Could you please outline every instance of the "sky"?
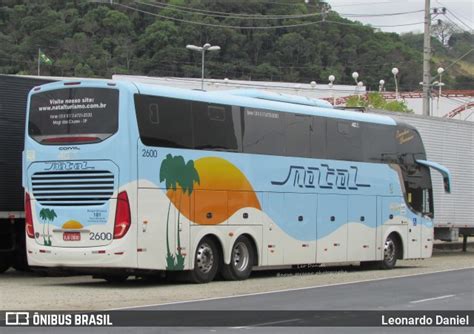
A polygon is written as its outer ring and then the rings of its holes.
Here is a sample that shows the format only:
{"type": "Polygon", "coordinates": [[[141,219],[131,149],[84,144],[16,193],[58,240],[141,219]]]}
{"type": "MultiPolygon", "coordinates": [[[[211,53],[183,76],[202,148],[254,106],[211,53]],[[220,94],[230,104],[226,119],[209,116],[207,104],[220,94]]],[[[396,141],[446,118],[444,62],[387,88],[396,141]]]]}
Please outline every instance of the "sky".
{"type": "MultiPolygon", "coordinates": [[[[329,5],[342,16],[352,20],[356,20],[366,24],[370,24],[374,26],[380,25],[398,25],[421,22],[419,24],[395,27],[380,27],[381,31],[401,33],[412,32],[423,33],[424,8],[425,0],[325,0],[329,5]],[[352,14],[362,15],[385,14],[418,11],[420,12],[391,16],[367,17],[351,17],[352,14]]],[[[447,22],[452,21],[465,31],[469,31],[473,32],[474,26],[474,0],[431,0],[431,8],[439,8],[446,7],[448,11],[446,15],[438,15],[437,19],[441,19],[447,22]]]]}

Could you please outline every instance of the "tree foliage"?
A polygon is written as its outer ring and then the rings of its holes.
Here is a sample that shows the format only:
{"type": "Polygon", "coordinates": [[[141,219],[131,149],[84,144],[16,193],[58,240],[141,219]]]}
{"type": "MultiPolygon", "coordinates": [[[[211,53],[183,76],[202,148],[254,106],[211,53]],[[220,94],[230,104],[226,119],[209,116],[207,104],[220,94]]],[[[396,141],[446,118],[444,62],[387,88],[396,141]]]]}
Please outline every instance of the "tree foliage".
{"type": "MultiPolygon", "coordinates": [[[[234,1],[212,0],[169,0],[165,2],[117,0],[112,5],[105,1],[70,1],[48,0],[41,1],[3,0],[0,6],[0,73],[36,74],[38,48],[55,62],[41,69],[43,75],[109,77],[115,73],[160,76],[200,76],[200,54],[185,49],[186,44],[200,45],[207,43],[221,46],[221,52],[208,53],[206,60],[206,75],[216,78],[247,79],[304,82],[327,82],[328,74],[336,75],[336,84],[353,84],[351,73],[357,70],[362,81],[370,88],[376,88],[379,79],[385,79],[388,89],[394,89],[390,69],[397,66],[400,70],[400,89],[405,90],[418,89],[422,74],[422,46],[394,33],[384,33],[365,25],[344,19],[331,10],[322,21],[320,0],[313,0],[308,4],[283,0],[264,1],[260,0],[234,1]],[[286,18],[259,20],[244,18],[241,14],[281,15],[316,14],[308,18],[286,18]],[[313,22],[309,25],[291,28],[257,29],[233,29],[225,26],[281,26],[303,23],[313,22]],[[164,16],[187,21],[200,22],[220,27],[198,25],[162,18],[164,16]],[[138,8],[162,17],[127,9],[119,4],[138,8]],[[212,14],[204,11],[233,13],[233,17],[212,14]],[[202,10],[197,12],[189,8],[202,10]]],[[[445,46],[441,43],[440,49],[465,48],[470,37],[454,31],[445,46]]]]}
{"type": "Polygon", "coordinates": [[[361,107],[373,109],[379,109],[383,110],[399,112],[412,113],[414,110],[409,109],[406,103],[402,100],[395,100],[387,101],[383,96],[383,95],[377,92],[372,92],[363,97],[357,96],[353,96],[349,97],[346,103],[346,107],[361,107]]]}

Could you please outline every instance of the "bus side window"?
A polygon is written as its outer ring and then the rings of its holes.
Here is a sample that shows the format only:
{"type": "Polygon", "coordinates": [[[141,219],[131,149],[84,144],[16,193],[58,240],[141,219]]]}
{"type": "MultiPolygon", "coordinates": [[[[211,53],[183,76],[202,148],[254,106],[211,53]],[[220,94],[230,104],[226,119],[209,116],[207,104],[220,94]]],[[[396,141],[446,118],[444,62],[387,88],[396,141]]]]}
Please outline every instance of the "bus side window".
{"type": "Polygon", "coordinates": [[[233,108],[228,105],[218,105],[201,102],[192,102],[193,121],[194,143],[194,149],[230,151],[235,152],[241,151],[240,116],[240,111],[233,108]],[[233,113],[238,113],[234,118],[233,113]]]}
{"type": "Polygon", "coordinates": [[[312,122],[310,130],[310,157],[315,158],[322,159],[326,159],[326,121],[323,117],[319,117],[313,116],[312,118],[312,122]]]}
{"type": "Polygon", "coordinates": [[[137,119],[141,141],[146,145],[177,148],[192,148],[193,145],[191,116],[191,106],[190,102],[186,100],[160,97],[147,95],[135,94],[135,103],[137,119]]]}
{"type": "Polygon", "coordinates": [[[285,138],[286,156],[305,157],[309,157],[310,153],[310,130],[312,125],[311,122],[311,116],[307,115],[303,115],[288,113],[283,114],[284,115],[286,124],[285,131],[286,129],[285,138]]]}
{"type": "Polygon", "coordinates": [[[243,149],[245,153],[250,153],[285,156],[285,132],[284,113],[261,109],[246,108],[244,109],[243,126],[244,131],[243,136],[243,149]]]}
{"type": "Polygon", "coordinates": [[[356,161],[361,161],[362,159],[361,134],[359,122],[347,121],[335,119],[327,119],[327,151],[329,160],[330,159],[356,161]]]}
{"type": "Polygon", "coordinates": [[[364,158],[362,161],[376,163],[398,163],[396,141],[393,139],[395,135],[395,128],[392,126],[388,126],[377,124],[364,123],[366,124],[362,124],[362,142],[364,158]]]}

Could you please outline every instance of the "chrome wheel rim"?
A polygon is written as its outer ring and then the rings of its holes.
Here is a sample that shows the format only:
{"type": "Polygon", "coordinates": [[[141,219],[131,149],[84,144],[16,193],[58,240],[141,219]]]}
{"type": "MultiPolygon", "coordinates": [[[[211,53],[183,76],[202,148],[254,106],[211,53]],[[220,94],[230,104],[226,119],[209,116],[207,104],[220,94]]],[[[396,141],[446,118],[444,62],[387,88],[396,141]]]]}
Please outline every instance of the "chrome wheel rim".
{"type": "Polygon", "coordinates": [[[233,260],[232,258],[234,268],[238,271],[244,271],[247,269],[249,262],[249,250],[246,244],[242,242],[238,242],[234,247],[233,252],[233,260]]]}
{"type": "Polygon", "coordinates": [[[211,270],[214,264],[214,256],[212,248],[206,243],[202,243],[199,247],[196,253],[197,266],[200,271],[205,274],[209,273],[211,270]]]}
{"type": "Polygon", "coordinates": [[[384,250],[384,258],[387,262],[391,262],[390,263],[394,261],[396,253],[395,243],[390,239],[389,239],[385,241],[384,250]]]}

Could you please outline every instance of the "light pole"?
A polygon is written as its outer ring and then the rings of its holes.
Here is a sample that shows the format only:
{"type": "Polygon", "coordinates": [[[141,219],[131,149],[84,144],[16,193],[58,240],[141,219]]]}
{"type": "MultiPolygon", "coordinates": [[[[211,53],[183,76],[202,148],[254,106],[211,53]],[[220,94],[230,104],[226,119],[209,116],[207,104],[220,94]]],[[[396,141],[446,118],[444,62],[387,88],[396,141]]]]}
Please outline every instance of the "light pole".
{"type": "Polygon", "coordinates": [[[356,85],[356,93],[358,94],[359,98],[360,100],[360,98],[358,90],[358,79],[359,75],[358,72],[354,72],[352,73],[352,77],[355,81],[356,85]]]}
{"type": "Polygon", "coordinates": [[[333,102],[333,107],[335,104],[335,98],[333,88],[333,84],[335,80],[335,76],[333,75],[329,75],[328,77],[329,83],[328,85],[331,91],[331,95],[333,102]]]}
{"type": "Polygon", "coordinates": [[[352,77],[355,81],[357,86],[358,83],[358,80],[357,80],[359,76],[358,72],[354,72],[352,73],[352,77]]]}
{"type": "Polygon", "coordinates": [[[439,76],[439,80],[437,83],[439,90],[438,89],[437,107],[437,111],[439,115],[439,108],[440,98],[442,91],[442,85],[443,87],[444,83],[442,83],[442,75],[444,71],[444,68],[440,67],[437,70],[437,72],[439,76]]]}
{"type": "Polygon", "coordinates": [[[363,84],[362,80],[361,82],[360,80],[357,84],[358,96],[360,102],[361,95],[361,91],[363,84]]]}
{"type": "Polygon", "coordinates": [[[396,99],[398,102],[399,97],[398,86],[398,80],[397,76],[399,72],[398,68],[395,67],[391,69],[393,70],[391,71],[394,77],[396,93],[396,99]]]}
{"type": "Polygon", "coordinates": [[[379,82],[379,92],[382,93],[384,89],[384,86],[385,82],[382,78],[379,82]]]}
{"type": "Polygon", "coordinates": [[[201,90],[204,90],[204,83],[205,63],[205,52],[208,51],[218,51],[220,50],[220,46],[211,46],[211,44],[207,43],[201,47],[193,45],[187,45],[186,48],[193,51],[200,52],[202,53],[202,67],[201,86],[201,90]]]}

